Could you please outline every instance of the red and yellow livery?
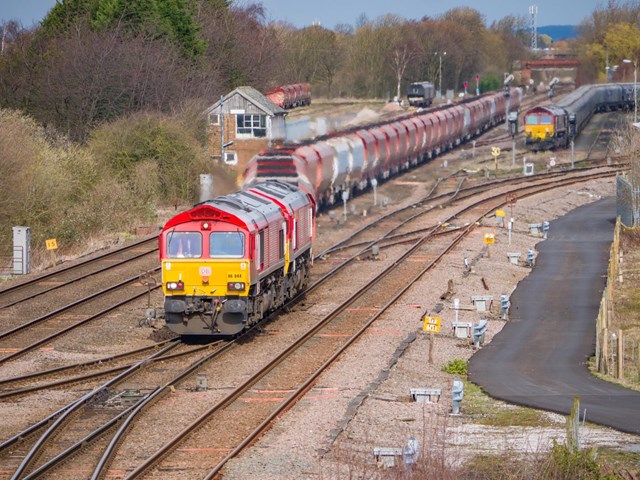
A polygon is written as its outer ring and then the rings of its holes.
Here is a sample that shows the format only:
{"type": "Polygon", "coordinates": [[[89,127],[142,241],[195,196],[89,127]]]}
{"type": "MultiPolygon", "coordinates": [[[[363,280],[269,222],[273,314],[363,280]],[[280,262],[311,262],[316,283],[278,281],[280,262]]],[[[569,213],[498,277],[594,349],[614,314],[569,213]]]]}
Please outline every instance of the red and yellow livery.
{"type": "Polygon", "coordinates": [[[193,209],[179,214],[167,222],[160,235],[159,244],[162,267],[162,280],[165,297],[165,318],[169,329],[181,335],[235,335],[259,321],[267,313],[278,307],[304,289],[308,280],[312,257],[312,241],[314,234],[314,202],[309,195],[291,185],[274,180],[260,183],[235,193],[215,198],[197,205],[193,209]]]}

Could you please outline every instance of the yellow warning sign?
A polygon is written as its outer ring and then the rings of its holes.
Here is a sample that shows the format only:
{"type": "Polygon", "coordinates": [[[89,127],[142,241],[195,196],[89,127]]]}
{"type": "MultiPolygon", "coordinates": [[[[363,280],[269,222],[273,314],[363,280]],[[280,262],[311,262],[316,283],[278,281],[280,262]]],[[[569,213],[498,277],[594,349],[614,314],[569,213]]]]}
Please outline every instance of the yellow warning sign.
{"type": "Polygon", "coordinates": [[[484,236],[484,243],[487,244],[493,244],[495,243],[495,239],[494,234],[488,233],[487,232],[484,236]]]}
{"type": "Polygon", "coordinates": [[[48,239],[45,241],[46,245],[46,249],[49,250],[54,250],[58,248],[56,239],[48,239]]]}
{"type": "Polygon", "coordinates": [[[495,215],[495,216],[500,217],[505,217],[506,215],[506,213],[502,210],[496,210],[495,215]]]}
{"type": "Polygon", "coordinates": [[[424,318],[423,331],[428,332],[438,333],[440,331],[441,323],[441,318],[435,317],[425,316],[424,318]]]}

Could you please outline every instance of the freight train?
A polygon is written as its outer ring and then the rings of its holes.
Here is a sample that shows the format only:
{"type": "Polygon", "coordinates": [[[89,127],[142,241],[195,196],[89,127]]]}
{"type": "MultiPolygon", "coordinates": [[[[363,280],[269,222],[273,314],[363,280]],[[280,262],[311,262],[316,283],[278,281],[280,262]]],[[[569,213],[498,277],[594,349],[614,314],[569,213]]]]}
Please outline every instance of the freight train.
{"type": "Polygon", "coordinates": [[[558,148],[567,148],[571,139],[576,137],[583,129],[594,114],[598,112],[632,108],[634,100],[633,92],[634,84],[603,84],[601,85],[587,85],[580,87],[556,103],[543,106],[537,106],[527,111],[524,116],[525,147],[531,151],[548,150],[558,148]]]}
{"type": "Polygon", "coordinates": [[[310,88],[308,83],[297,83],[293,84],[280,86],[271,90],[266,93],[267,98],[280,107],[286,109],[296,108],[297,107],[311,105],[311,97],[310,88]]]}
{"type": "Polygon", "coordinates": [[[243,175],[243,185],[250,186],[265,179],[276,179],[296,185],[311,194],[320,208],[336,203],[345,195],[350,196],[369,187],[374,181],[379,182],[435,156],[478,135],[487,129],[505,121],[508,111],[518,111],[522,97],[522,89],[513,87],[506,92],[487,94],[468,101],[428,111],[418,112],[387,122],[369,126],[297,145],[289,145],[261,152],[249,161],[243,175]]]}
{"type": "Polygon", "coordinates": [[[203,202],[169,220],[160,233],[159,240],[165,318],[168,329],[183,336],[235,336],[305,289],[313,262],[312,243],[315,233],[315,211],[324,205],[332,203],[346,193],[354,193],[459,144],[504,121],[509,111],[518,110],[522,93],[520,89],[512,89],[507,93],[487,94],[466,102],[426,112],[416,112],[405,117],[293,146],[288,146],[260,153],[251,160],[245,172],[244,186],[241,191],[203,202]]]}

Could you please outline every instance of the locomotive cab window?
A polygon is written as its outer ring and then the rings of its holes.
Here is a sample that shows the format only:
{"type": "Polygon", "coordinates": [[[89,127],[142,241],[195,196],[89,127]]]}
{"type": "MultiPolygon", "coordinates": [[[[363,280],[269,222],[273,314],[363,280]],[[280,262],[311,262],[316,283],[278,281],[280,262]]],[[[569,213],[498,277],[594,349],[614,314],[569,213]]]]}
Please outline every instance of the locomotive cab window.
{"type": "Polygon", "coordinates": [[[531,115],[527,116],[525,121],[526,125],[538,125],[539,121],[538,116],[534,115],[531,115]]]}
{"type": "Polygon", "coordinates": [[[244,235],[240,232],[212,232],[210,235],[210,256],[220,258],[240,258],[244,256],[244,235]]]}
{"type": "Polygon", "coordinates": [[[542,115],[540,118],[540,124],[545,125],[550,125],[553,123],[552,118],[552,116],[548,115],[542,115]]]}
{"type": "Polygon", "coordinates": [[[172,231],[167,234],[167,256],[170,258],[200,258],[202,255],[202,235],[198,232],[182,232],[172,231]]]}

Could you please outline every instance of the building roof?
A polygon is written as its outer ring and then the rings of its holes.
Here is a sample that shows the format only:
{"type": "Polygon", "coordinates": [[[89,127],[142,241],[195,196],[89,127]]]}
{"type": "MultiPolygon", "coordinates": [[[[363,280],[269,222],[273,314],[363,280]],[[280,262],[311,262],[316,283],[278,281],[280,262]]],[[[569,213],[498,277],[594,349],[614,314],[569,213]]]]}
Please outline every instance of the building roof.
{"type": "MultiPolygon", "coordinates": [[[[276,105],[264,95],[253,87],[247,86],[241,86],[224,96],[225,101],[237,94],[238,94],[267,114],[271,116],[283,116],[287,114],[286,110],[276,105]]],[[[205,111],[206,115],[219,109],[221,101],[219,100],[205,111]]]]}

